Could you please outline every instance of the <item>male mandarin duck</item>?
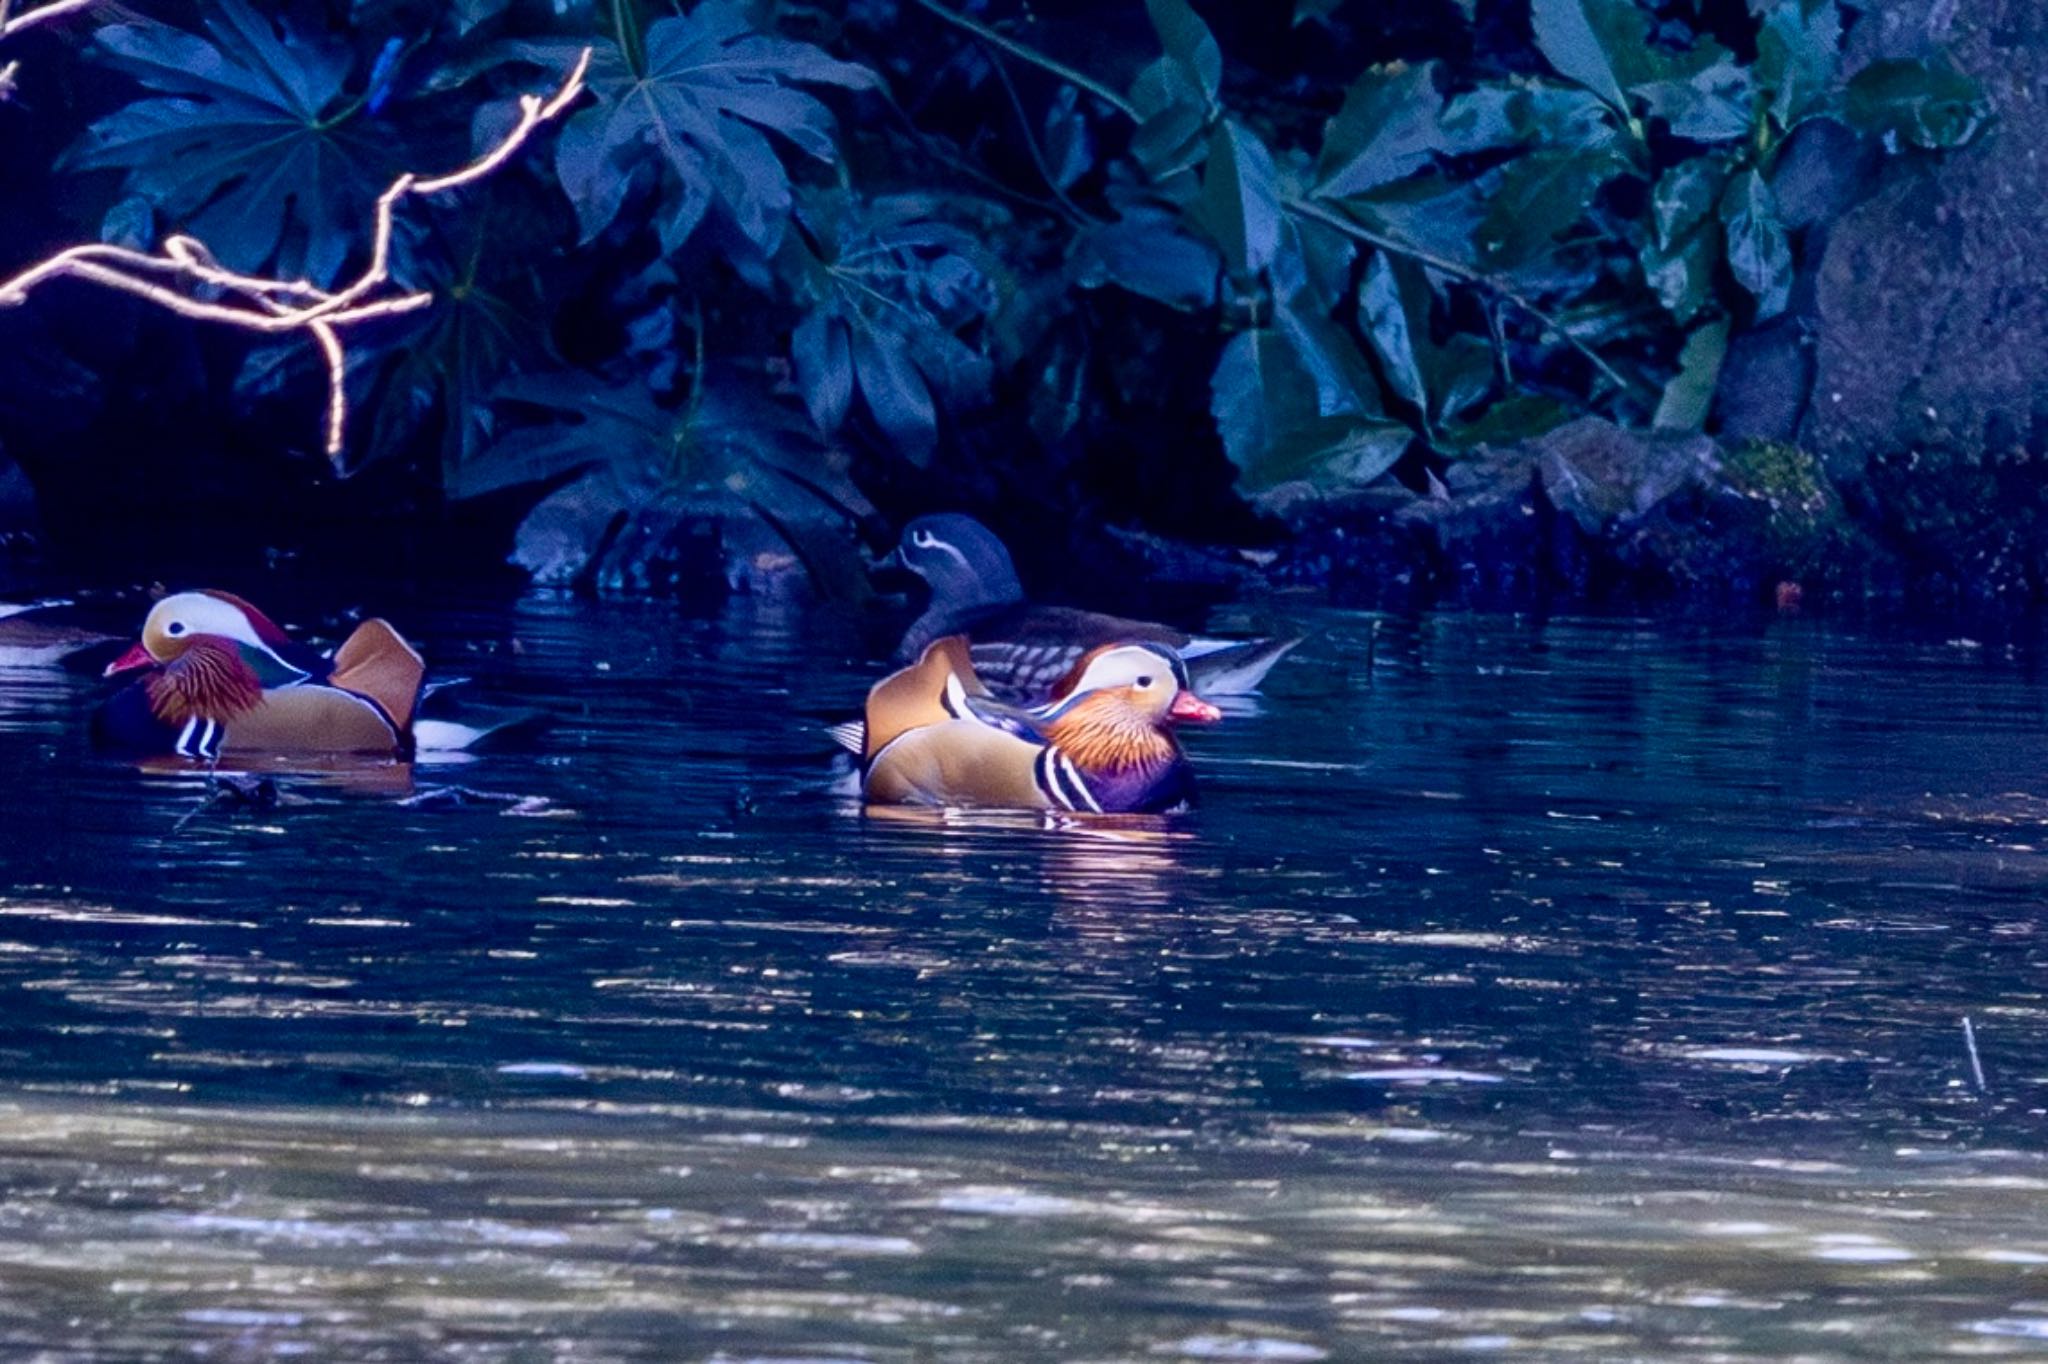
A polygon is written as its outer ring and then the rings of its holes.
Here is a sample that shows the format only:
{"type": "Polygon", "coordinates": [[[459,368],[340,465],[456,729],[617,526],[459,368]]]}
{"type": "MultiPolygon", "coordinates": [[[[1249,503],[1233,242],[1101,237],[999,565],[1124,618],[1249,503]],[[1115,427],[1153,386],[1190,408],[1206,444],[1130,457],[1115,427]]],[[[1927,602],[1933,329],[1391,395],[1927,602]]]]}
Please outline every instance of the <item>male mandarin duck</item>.
{"type": "Polygon", "coordinates": [[[108,677],[144,669],[143,675],[109,699],[95,717],[95,736],[107,744],[134,752],[216,760],[224,753],[409,755],[415,746],[414,713],[422,694],[425,669],[422,659],[387,623],[374,619],[362,622],[331,659],[293,641],[256,607],[228,593],[208,590],[179,593],[162,599],[149,611],[140,641],[106,668],[108,677]]]}
{"type": "Polygon", "coordinates": [[[1161,624],[1125,619],[1082,609],[1028,604],[1008,550],[994,533],[964,514],[938,514],[916,518],[906,526],[893,559],[928,584],[931,599],[924,613],[908,630],[898,652],[901,659],[917,657],[937,638],[958,634],[970,638],[973,663],[987,684],[1006,696],[1042,700],[1089,650],[1116,643],[1162,645],[1179,655],[1195,687],[1210,696],[1252,693],[1279,659],[1301,642],[1299,638],[1234,640],[1193,636],[1161,624]]]}
{"type": "Polygon", "coordinates": [[[982,686],[964,638],[950,635],[927,646],[918,662],[886,678],[871,690],[858,734],[851,725],[840,737],[861,747],[863,794],[872,802],[1058,810],[1091,813],[1160,812],[1187,805],[1193,793],[1192,773],[1170,725],[1177,720],[1214,721],[1221,712],[1188,689],[1186,670],[1172,651],[1153,644],[1113,644],[1087,653],[1054,702],[1029,710],[999,702],[982,686]]]}

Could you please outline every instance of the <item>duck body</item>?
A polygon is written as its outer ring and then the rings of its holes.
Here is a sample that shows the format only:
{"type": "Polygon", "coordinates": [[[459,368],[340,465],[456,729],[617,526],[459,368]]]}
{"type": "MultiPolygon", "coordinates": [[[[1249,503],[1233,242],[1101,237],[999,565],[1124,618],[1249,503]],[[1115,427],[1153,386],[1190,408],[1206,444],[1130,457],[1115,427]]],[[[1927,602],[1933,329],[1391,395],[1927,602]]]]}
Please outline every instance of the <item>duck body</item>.
{"type": "Polygon", "coordinates": [[[101,744],[141,755],[174,755],[211,761],[232,753],[409,755],[414,747],[413,720],[426,673],[420,657],[387,623],[364,621],[331,658],[292,640],[257,608],[225,592],[197,591],[166,597],[151,610],[140,642],[107,668],[108,675],[141,674],[106,701],[94,718],[94,735],[101,744]]]}
{"type": "Polygon", "coordinates": [[[1186,663],[1191,686],[1209,695],[1238,695],[1255,691],[1271,668],[1301,641],[1297,638],[1226,639],[1197,636],[1160,624],[1076,608],[1028,603],[1008,552],[998,537],[972,518],[954,513],[920,517],[906,526],[894,559],[928,584],[932,597],[923,615],[908,628],[898,652],[902,661],[918,657],[935,639],[960,634],[970,639],[973,663],[984,683],[998,694],[1014,700],[1041,701],[1091,650],[1122,643],[1158,645],[1173,651],[1186,663]]]}
{"type": "Polygon", "coordinates": [[[28,603],[0,603],[0,667],[47,667],[62,664],[67,658],[97,646],[114,644],[116,636],[65,620],[63,609],[75,604],[66,599],[50,599],[28,603]]]}
{"type": "Polygon", "coordinates": [[[1051,810],[1084,813],[1165,812],[1190,803],[1194,790],[1191,768],[1170,726],[1175,719],[1214,719],[1219,712],[1184,687],[1185,671],[1169,650],[1150,644],[1114,644],[1091,653],[1059,701],[1029,710],[1000,701],[981,684],[964,639],[954,635],[933,642],[915,663],[886,679],[870,692],[862,733],[862,791],[870,802],[1051,810]]]}

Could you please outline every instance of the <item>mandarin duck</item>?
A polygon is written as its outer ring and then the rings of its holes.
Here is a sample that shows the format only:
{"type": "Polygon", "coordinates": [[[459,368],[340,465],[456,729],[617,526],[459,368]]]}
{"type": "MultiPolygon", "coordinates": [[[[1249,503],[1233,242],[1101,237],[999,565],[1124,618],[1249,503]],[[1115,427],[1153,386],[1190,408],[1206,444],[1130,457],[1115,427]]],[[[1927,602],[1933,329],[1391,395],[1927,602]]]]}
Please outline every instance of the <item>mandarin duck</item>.
{"type": "Polygon", "coordinates": [[[972,661],[986,684],[1010,698],[1044,699],[1085,653],[1108,643],[1161,644],[1180,656],[1195,687],[1210,695],[1238,695],[1255,691],[1277,661],[1302,641],[1298,637],[1237,640],[1193,636],[1159,623],[1132,620],[1081,609],[1027,603],[1009,551],[998,537],[970,516],[949,513],[919,517],[907,525],[891,561],[921,578],[930,588],[930,604],[906,632],[898,659],[917,657],[935,639],[956,633],[970,637],[972,661]]]}
{"type": "Polygon", "coordinates": [[[1171,725],[1174,720],[1215,720],[1221,713],[1187,687],[1186,669],[1172,650],[1146,643],[1105,645],[1085,655],[1055,701],[1030,710],[999,701],[982,685],[964,637],[948,636],[927,645],[918,662],[882,680],[869,693],[863,722],[838,733],[843,742],[860,745],[862,792],[870,802],[1057,810],[1087,813],[1160,812],[1182,807],[1193,797],[1192,773],[1171,725]]]}
{"type": "Polygon", "coordinates": [[[115,636],[65,620],[63,609],[75,605],[71,600],[54,598],[24,604],[0,603],[0,667],[40,667],[58,664],[73,655],[97,646],[115,643],[115,636]]]}
{"type": "Polygon", "coordinates": [[[424,662],[393,628],[377,618],[362,622],[331,658],[294,641],[256,607],[226,592],[206,590],[174,594],[157,602],[147,616],[140,641],[107,667],[106,676],[144,673],[109,699],[95,717],[95,736],[105,744],[143,754],[163,754],[217,761],[223,753],[410,755],[415,746],[414,712],[423,692],[424,662]]]}

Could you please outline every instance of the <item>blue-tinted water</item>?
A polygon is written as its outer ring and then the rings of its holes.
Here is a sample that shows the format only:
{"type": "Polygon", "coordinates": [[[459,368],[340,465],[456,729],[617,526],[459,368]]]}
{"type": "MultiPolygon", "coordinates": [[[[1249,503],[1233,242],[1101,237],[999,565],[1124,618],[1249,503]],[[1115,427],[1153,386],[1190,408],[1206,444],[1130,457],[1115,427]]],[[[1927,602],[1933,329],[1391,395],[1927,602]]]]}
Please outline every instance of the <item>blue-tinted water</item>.
{"type": "Polygon", "coordinates": [[[1897,1359],[2048,1353],[2047,707],[2031,655],[1784,623],[1744,634],[1635,624],[1299,614],[1312,637],[1249,711],[1191,737],[1205,803],[1185,819],[1057,827],[1020,815],[861,814],[833,790],[819,723],[854,707],[878,666],[845,624],[750,603],[701,621],[662,606],[536,600],[506,612],[396,611],[437,665],[499,701],[553,711],[550,734],[470,764],[287,779],[274,811],[201,810],[199,781],[96,757],[83,738],[98,682],[48,672],[0,675],[0,1355],[40,1359],[711,1360],[1897,1359]],[[1978,1090],[1961,1027],[1970,1016],[1986,1081],[1978,1090]]]}

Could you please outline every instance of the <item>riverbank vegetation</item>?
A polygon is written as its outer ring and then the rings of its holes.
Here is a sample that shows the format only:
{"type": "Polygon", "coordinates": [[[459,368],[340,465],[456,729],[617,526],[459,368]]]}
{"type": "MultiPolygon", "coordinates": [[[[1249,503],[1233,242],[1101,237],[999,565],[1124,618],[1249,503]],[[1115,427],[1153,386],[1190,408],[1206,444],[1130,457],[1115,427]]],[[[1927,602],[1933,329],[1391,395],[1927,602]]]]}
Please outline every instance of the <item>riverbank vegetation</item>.
{"type": "MultiPolygon", "coordinates": [[[[655,586],[706,519],[833,577],[855,530],[938,506],[1001,508],[1012,527],[1110,523],[1204,542],[1264,542],[1352,500],[1442,499],[1460,464],[1593,415],[1642,432],[1691,433],[1708,426],[1731,341],[1796,308],[1803,250],[1847,204],[1814,189],[1814,159],[1937,154],[1972,141],[1991,117],[1983,91],[1939,55],[1845,63],[1845,36],[1870,17],[1836,0],[1438,0],[1398,9],[1328,0],[1269,5],[891,0],[696,3],[151,0],[89,8],[17,39],[0,162],[14,209],[0,226],[0,280],[77,241],[153,249],[180,233],[225,269],[335,291],[369,268],[377,201],[401,175],[457,169],[505,142],[525,97],[546,96],[590,50],[586,95],[496,172],[400,219],[389,239],[389,279],[433,305],[365,321],[346,357],[347,431],[322,423],[332,347],[153,315],[147,304],[67,281],[0,309],[4,438],[58,524],[82,536],[94,498],[186,517],[212,534],[269,506],[328,509],[297,518],[523,521],[514,556],[543,579],[655,586]]],[[[288,549],[294,528],[262,524],[255,536],[288,549]]]]}

